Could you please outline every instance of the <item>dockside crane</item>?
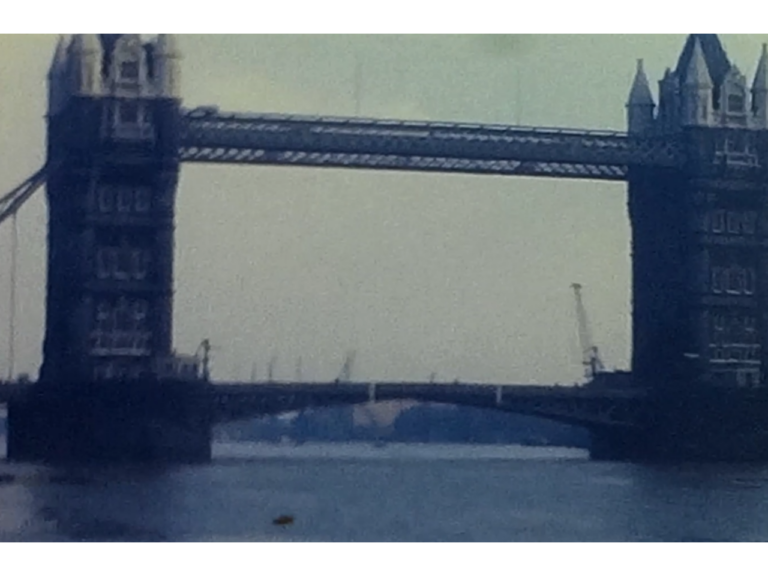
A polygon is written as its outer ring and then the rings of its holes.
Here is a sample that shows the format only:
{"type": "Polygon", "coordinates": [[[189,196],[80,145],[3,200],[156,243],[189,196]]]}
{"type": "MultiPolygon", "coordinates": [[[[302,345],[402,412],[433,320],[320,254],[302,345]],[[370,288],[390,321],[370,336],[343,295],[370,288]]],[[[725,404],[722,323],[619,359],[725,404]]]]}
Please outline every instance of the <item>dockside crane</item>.
{"type": "Polygon", "coordinates": [[[201,359],[202,371],[202,377],[203,381],[208,382],[210,381],[210,366],[211,352],[213,351],[220,350],[220,347],[212,346],[209,339],[204,339],[198,347],[195,353],[195,357],[201,359]]]}
{"type": "Polygon", "coordinates": [[[582,363],[584,367],[585,377],[590,380],[594,379],[596,375],[604,371],[604,366],[599,354],[598,347],[593,343],[591,331],[581,292],[582,285],[574,282],[571,286],[574,292],[576,303],[576,310],[579,339],[582,355],[582,363]]]}

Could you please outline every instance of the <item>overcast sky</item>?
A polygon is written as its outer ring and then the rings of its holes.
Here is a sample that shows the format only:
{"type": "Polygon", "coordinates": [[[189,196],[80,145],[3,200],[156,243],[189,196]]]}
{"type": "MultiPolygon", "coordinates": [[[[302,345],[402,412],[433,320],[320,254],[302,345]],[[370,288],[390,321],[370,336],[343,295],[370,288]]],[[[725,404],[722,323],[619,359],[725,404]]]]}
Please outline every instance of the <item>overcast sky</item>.
{"type": "MultiPolygon", "coordinates": [[[[250,379],[253,362],[263,378],[270,358],[277,354],[276,377],[292,378],[300,355],[305,379],[335,379],[349,350],[357,350],[354,379],[428,379],[432,371],[442,380],[549,383],[575,381],[581,374],[571,282],[581,282],[595,339],[608,366],[628,367],[630,351],[630,248],[624,184],[511,177],[389,173],[303,168],[194,165],[182,169],[177,201],[175,339],[177,350],[191,353],[204,337],[215,343],[214,379],[250,379]]],[[[625,101],[639,56],[643,58],[654,89],[666,66],[674,67],[685,36],[254,36],[182,35],[184,105],[217,104],[222,110],[352,115],[357,107],[364,116],[502,123],[604,129],[625,129],[625,101]],[[358,103],[355,97],[355,61],[363,70],[358,103]]],[[[8,191],[43,163],[45,148],[46,73],[56,37],[0,35],[0,195],[8,191]]],[[[41,192],[20,211],[19,287],[16,371],[37,374],[41,358],[44,311],[46,202],[41,192]]],[[[0,375],[7,367],[10,224],[0,226],[0,375]]],[[[751,81],[764,37],[721,36],[729,55],[751,81]]]]}

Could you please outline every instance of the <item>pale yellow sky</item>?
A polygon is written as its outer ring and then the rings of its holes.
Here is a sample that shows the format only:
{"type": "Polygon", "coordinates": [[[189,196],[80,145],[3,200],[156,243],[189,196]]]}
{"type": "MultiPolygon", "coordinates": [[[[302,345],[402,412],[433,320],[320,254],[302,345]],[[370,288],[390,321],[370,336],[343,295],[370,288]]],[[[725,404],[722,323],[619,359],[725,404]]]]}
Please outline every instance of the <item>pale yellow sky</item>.
{"type": "MultiPolygon", "coordinates": [[[[271,355],[278,354],[277,377],[293,378],[295,358],[302,356],[304,378],[331,379],[337,376],[347,350],[358,350],[353,376],[360,379],[427,379],[433,371],[443,380],[523,382],[573,381],[580,376],[571,282],[581,282],[595,337],[608,366],[628,366],[630,323],[629,229],[624,185],[577,181],[255,167],[184,166],[178,195],[175,340],[180,351],[193,351],[204,337],[221,347],[213,366],[216,379],[248,379],[254,362],[262,378],[271,355]]],[[[644,57],[653,88],[666,66],[674,67],[685,36],[224,36],[182,36],[185,105],[215,104],[230,110],[346,115],[359,108],[367,116],[624,129],[624,106],[638,57],[644,57]],[[355,61],[363,67],[359,104],[354,101],[355,61]]],[[[46,73],[55,36],[0,36],[0,194],[22,180],[43,162],[45,146],[46,73]]],[[[19,216],[21,293],[18,312],[17,368],[37,374],[42,344],[46,207],[41,193],[24,208],[19,216]]],[[[9,225],[0,226],[0,374],[6,373],[9,225]]],[[[728,55],[751,80],[764,36],[722,36],[728,55]]]]}

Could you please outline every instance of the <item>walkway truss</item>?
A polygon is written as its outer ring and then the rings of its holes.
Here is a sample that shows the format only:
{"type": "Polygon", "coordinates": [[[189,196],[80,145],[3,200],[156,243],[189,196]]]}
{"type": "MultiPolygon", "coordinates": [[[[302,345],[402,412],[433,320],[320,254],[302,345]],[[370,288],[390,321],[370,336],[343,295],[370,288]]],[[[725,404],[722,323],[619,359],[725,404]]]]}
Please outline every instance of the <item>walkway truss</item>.
{"type": "MultiPolygon", "coordinates": [[[[626,180],[629,169],[634,166],[659,167],[678,167],[685,161],[677,142],[669,138],[636,138],[620,132],[576,130],[511,126],[264,114],[246,114],[224,113],[207,109],[181,110],[179,159],[184,162],[240,164],[260,164],[455,173],[513,175],[617,181],[626,180]]],[[[0,224],[15,213],[45,183],[46,171],[44,167],[0,199],[0,224]]]]}

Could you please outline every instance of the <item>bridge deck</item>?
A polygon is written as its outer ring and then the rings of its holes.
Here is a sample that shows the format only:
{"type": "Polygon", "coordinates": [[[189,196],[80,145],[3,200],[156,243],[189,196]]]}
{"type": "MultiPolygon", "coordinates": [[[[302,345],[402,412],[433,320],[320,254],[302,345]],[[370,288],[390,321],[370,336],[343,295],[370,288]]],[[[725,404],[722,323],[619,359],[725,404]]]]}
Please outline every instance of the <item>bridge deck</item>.
{"type": "Polygon", "coordinates": [[[644,391],[632,389],[603,389],[586,386],[575,386],[515,384],[463,383],[380,382],[361,382],[339,383],[331,382],[297,383],[287,381],[263,383],[217,382],[213,384],[212,389],[217,396],[232,395],[246,396],[251,395],[290,394],[310,393],[319,394],[331,393],[352,394],[374,393],[377,400],[404,398],[412,398],[416,396],[429,396],[435,398],[448,398],[471,394],[496,395],[500,389],[504,398],[562,397],[595,398],[638,398],[644,395],[644,391]]]}

